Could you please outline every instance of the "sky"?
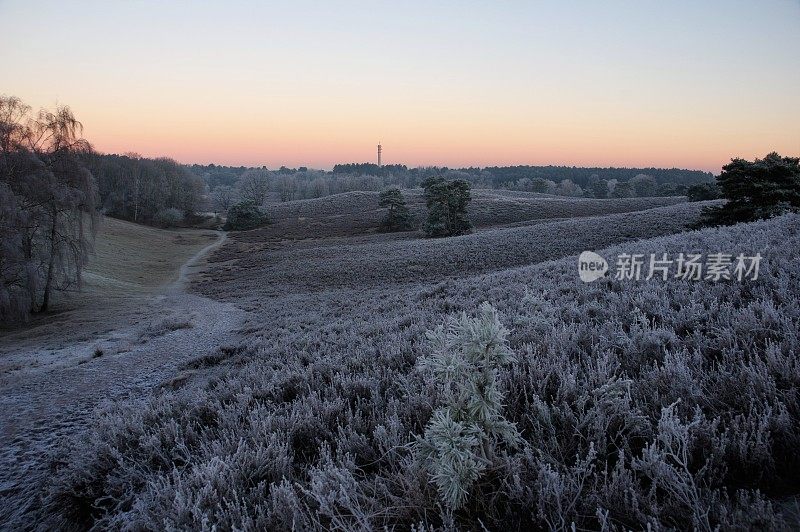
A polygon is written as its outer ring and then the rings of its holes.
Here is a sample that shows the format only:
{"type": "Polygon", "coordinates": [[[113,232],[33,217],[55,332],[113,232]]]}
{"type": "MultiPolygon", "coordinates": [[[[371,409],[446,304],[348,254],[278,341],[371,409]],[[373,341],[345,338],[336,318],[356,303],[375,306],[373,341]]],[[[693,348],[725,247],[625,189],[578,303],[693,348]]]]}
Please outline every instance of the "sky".
{"type": "Polygon", "coordinates": [[[327,168],[338,162],[374,162],[377,142],[383,143],[384,163],[459,167],[522,164],[690,168],[716,172],[733,157],[758,158],[772,151],[797,156],[800,152],[800,0],[724,1],[462,1],[272,2],[115,2],[0,0],[0,94],[17,96],[35,108],[68,104],[85,127],[85,135],[99,151],[173,157],[181,162],[327,168]]]}

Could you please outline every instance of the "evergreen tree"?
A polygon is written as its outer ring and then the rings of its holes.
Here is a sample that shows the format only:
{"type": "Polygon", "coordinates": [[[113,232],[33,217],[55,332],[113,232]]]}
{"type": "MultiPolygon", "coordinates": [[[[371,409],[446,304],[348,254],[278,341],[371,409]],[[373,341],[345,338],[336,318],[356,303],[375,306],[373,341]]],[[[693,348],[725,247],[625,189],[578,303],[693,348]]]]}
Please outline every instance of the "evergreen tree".
{"type": "Polygon", "coordinates": [[[449,181],[439,176],[428,177],[422,184],[425,192],[426,203],[428,210],[428,218],[424,227],[426,235],[430,237],[455,236],[471,232],[472,226],[467,215],[467,205],[471,201],[470,184],[466,181],[460,179],[449,181]]]}
{"type": "Polygon", "coordinates": [[[268,218],[261,210],[259,206],[252,202],[245,201],[237,204],[231,207],[228,212],[226,223],[224,227],[225,230],[250,230],[264,225],[268,223],[268,218]]]}
{"type": "Polygon", "coordinates": [[[788,212],[800,211],[800,157],[783,157],[774,151],[763,158],[752,161],[736,158],[723,167],[721,174],[717,178],[717,183],[722,195],[727,201],[723,206],[706,208],[702,221],[702,225],[730,225],[736,223],[768,218],[788,212]]]}
{"type": "Polygon", "coordinates": [[[387,215],[382,224],[382,229],[389,232],[405,231],[412,229],[411,217],[400,189],[392,188],[380,193],[380,206],[388,209],[387,215]]]}
{"type": "Polygon", "coordinates": [[[608,194],[608,185],[607,181],[598,179],[592,182],[589,187],[592,196],[600,199],[607,198],[608,194]]]}
{"type": "Polygon", "coordinates": [[[499,444],[512,446],[519,442],[520,437],[514,424],[506,420],[502,412],[504,368],[516,361],[507,343],[508,332],[499,320],[495,309],[487,302],[481,305],[478,317],[470,318],[465,315],[449,318],[445,325],[427,333],[427,337],[432,353],[419,359],[418,366],[435,383],[444,405],[434,411],[423,436],[418,438],[414,449],[417,460],[425,466],[446,505],[451,509],[458,509],[466,502],[470,489],[486,468],[495,464],[499,444]]]}
{"type": "Polygon", "coordinates": [[[638,174],[630,180],[630,186],[634,195],[638,197],[649,197],[655,195],[657,187],[656,181],[652,176],[644,174],[638,174]]]}
{"type": "Polygon", "coordinates": [[[696,184],[689,187],[686,192],[689,201],[701,201],[712,200],[720,198],[720,191],[716,184],[712,183],[706,183],[704,184],[696,184]]]}
{"type": "Polygon", "coordinates": [[[623,198],[632,197],[632,188],[629,182],[621,181],[616,184],[616,185],[611,195],[614,198],[623,198]]]}

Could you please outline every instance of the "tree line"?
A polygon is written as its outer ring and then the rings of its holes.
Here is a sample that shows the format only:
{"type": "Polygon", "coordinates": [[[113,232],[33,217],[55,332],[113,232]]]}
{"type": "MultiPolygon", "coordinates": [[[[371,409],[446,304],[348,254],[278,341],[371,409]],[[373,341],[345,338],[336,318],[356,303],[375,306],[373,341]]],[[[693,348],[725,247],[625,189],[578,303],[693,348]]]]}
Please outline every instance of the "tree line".
{"type": "MultiPolygon", "coordinates": [[[[336,170],[329,172],[318,170],[283,168],[274,172],[263,168],[236,169],[228,167],[225,172],[227,182],[209,188],[213,209],[217,212],[225,212],[233,205],[241,201],[249,201],[242,189],[257,175],[259,180],[267,183],[263,201],[282,202],[303,199],[310,199],[354,191],[380,191],[390,187],[407,188],[423,187],[425,181],[432,178],[465,181],[475,188],[490,188],[532,192],[571,197],[614,198],[688,195],[691,188],[710,184],[690,185],[667,182],[659,184],[655,177],[645,174],[636,174],[629,181],[609,180],[593,176],[584,187],[569,178],[558,182],[540,178],[523,178],[512,182],[498,183],[485,172],[471,174],[460,170],[452,170],[432,167],[407,170],[400,164],[401,173],[390,173],[382,170],[376,174],[343,173],[342,169],[357,171],[362,167],[369,169],[375,165],[337,165],[336,170]]],[[[209,173],[202,173],[209,179],[209,173]]]]}
{"type": "Polygon", "coordinates": [[[192,172],[188,167],[168,158],[147,159],[133,152],[121,155],[90,152],[83,156],[86,166],[96,179],[98,190],[100,207],[105,214],[115,217],[139,223],[167,226],[179,224],[188,216],[192,216],[203,207],[207,188],[203,179],[192,172]]]}
{"type": "MultiPolygon", "coordinates": [[[[136,154],[104,155],[96,153],[82,134],[83,127],[67,106],[35,112],[18,98],[0,96],[0,318],[4,321],[49,309],[54,291],[81,288],[81,272],[91,250],[99,212],[140,223],[173,224],[208,207],[208,176],[195,173],[200,167],[182,165],[168,158],[147,159],[136,154]]],[[[227,228],[236,230],[261,225],[268,221],[261,208],[273,193],[285,201],[308,195],[314,197],[351,190],[383,190],[380,201],[389,212],[383,226],[387,231],[411,230],[408,210],[398,186],[422,186],[429,215],[423,228],[430,237],[460,235],[473,229],[466,215],[472,185],[494,183],[491,169],[459,171],[436,168],[408,169],[401,165],[379,168],[379,175],[354,175],[360,165],[341,165],[333,172],[285,168],[273,172],[263,168],[210,167],[217,179],[236,177],[230,184],[219,184],[209,194],[217,210],[233,213],[227,228]]],[[[703,223],[709,225],[729,224],[800,211],[800,159],[772,153],[754,161],[733,158],[714,183],[703,180],[693,184],[658,181],[668,174],[634,174],[626,182],[592,173],[583,186],[569,178],[557,183],[541,177],[521,177],[513,184],[567,195],[605,197],[657,194],[663,186],[674,186],[695,201],[723,197],[727,203],[706,209],[703,223]]]]}

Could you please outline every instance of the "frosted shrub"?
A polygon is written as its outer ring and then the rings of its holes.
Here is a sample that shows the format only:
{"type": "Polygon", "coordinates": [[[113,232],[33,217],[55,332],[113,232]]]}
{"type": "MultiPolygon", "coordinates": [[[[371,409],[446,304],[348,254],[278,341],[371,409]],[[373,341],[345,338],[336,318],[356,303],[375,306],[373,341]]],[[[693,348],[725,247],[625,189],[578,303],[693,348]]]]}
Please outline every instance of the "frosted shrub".
{"type": "Polygon", "coordinates": [[[184,213],[177,208],[171,207],[169,208],[164,208],[160,210],[155,214],[154,219],[157,225],[165,228],[174,227],[184,221],[184,213]]]}
{"type": "Polygon", "coordinates": [[[432,378],[444,404],[434,412],[423,437],[417,440],[415,448],[416,455],[425,465],[443,500],[450,509],[458,509],[465,503],[471,486],[494,460],[498,442],[513,444],[520,439],[515,426],[504,418],[502,411],[501,371],[515,359],[507,344],[508,332],[499,321],[496,310],[489,303],[482,303],[477,318],[469,318],[463,312],[458,318],[450,317],[445,324],[426,334],[432,353],[418,361],[418,368],[432,378]]]}

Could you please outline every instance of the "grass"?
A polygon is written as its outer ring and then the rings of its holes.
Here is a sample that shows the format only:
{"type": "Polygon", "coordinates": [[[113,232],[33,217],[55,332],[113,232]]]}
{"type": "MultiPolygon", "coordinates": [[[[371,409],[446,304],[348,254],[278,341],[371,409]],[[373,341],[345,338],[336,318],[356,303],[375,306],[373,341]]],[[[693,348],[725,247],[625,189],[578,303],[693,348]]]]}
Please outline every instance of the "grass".
{"type": "Polygon", "coordinates": [[[84,272],[89,290],[104,291],[109,285],[120,288],[135,291],[150,291],[176,280],[179,267],[202,248],[218,238],[213,231],[187,229],[167,230],[150,227],[106,217],[102,222],[95,244],[95,252],[84,272]]]}
{"type": "Polygon", "coordinates": [[[84,272],[84,286],[81,292],[57,293],[52,312],[42,316],[35,316],[27,323],[0,330],[2,337],[0,348],[39,348],[43,346],[57,346],[78,340],[96,337],[121,320],[130,320],[132,311],[177,278],[181,265],[201,249],[218,238],[214,231],[186,229],[168,230],[154,228],[106,217],[102,219],[95,243],[94,252],[84,272]]]}
{"type": "Polygon", "coordinates": [[[192,323],[186,319],[182,319],[171,316],[150,322],[146,326],[141,332],[139,336],[139,343],[145,343],[151,339],[162,336],[176,330],[187,329],[193,327],[192,323]]]}

